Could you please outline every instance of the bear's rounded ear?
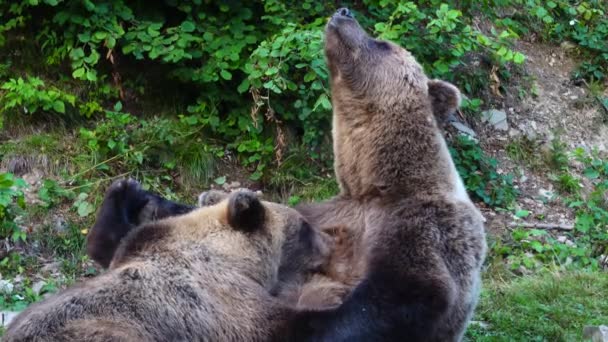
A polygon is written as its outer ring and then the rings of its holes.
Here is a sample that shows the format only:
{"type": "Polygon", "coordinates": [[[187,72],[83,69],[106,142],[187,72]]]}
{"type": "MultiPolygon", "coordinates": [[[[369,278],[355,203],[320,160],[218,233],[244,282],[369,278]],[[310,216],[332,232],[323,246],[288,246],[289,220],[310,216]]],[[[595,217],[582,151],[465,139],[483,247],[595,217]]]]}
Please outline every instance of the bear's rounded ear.
{"type": "Polygon", "coordinates": [[[441,123],[448,121],[448,118],[459,108],[461,100],[461,94],[457,87],[448,82],[440,80],[428,80],[428,92],[432,106],[434,117],[441,123]]]}
{"type": "Polygon", "coordinates": [[[265,219],[265,209],[259,198],[252,191],[238,191],[230,194],[227,210],[228,222],[234,229],[247,232],[251,232],[263,227],[265,219]]]}

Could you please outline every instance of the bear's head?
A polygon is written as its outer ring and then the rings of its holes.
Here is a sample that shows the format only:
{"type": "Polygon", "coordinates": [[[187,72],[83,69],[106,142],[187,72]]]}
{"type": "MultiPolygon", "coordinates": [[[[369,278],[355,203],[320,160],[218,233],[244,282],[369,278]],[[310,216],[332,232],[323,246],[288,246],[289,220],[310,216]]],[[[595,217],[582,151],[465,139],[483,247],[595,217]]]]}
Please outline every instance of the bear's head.
{"type": "Polygon", "coordinates": [[[279,257],[273,259],[278,261],[278,281],[274,285],[271,291],[275,294],[292,290],[301,285],[314,273],[318,272],[326,266],[329,260],[333,243],[329,235],[311,227],[297,210],[275,203],[258,200],[259,195],[246,190],[241,190],[231,193],[214,190],[201,193],[198,199],[198,206],[202,208],[218,205],[223,202],[227,204],[227,210],[233,212],[227,216],[234,227],[243,226],[247,230],[257,231],[261,236],[267,236],[276,241],[274,245],[281,248],[275,248],[274,253],[278,253],[279,257]],[[239,212],[237,206],[249,206],[249,204],[242,204],[244,199],[252,204],[248,212],[239,212]],[[251,225],[257,221],[257,225],[251,225]]]}
{"type": "Polygon", "coordinates": [[[344,114],[349,114],[347,108],[353,106],[366,109],[367,113],[379,110],[368,106],[381,106],[397,110],[404,102],[412,109],[412,101],[419,101],[413,107],[428,107],[432,113],[439,121],[443,121],[460,106],[460,93],[457,88],[448,82],[437,80],[428,80],[422,67],[407,50],[391,42],[372,38],[364,31],[348,9],[342,7],[330,18],[325,31],[325,53],[331,76],[332,94],[332,102],[340,114],[340,107],[345,107],[344,114]],[[373,98],[373,103],[368,102],[373,98]]]}
{"type": "MultiPolygon", "coordinates": [[[[112,258],[110,269],[115,268],[132,261],[169,257],[173,259],[185,259],[188,263],[206,265],[215,257],[219,264],[242,270],[245,274],[271,290],[284,278],[288,279],[309,274],[316,271],[328,260],[330,251],[330,242],[319,232],[311,227],[296,210],[276,203],[261,201],[256,194],[250,191],[242,190],[218,196],[214,194],[205,197],[213,199],[213,203],[203,203],[203,206],[188,213],[144,224],[130,231],[120,242],[112,258]]],[[[111,198],[121,197],[119,193],[111,198]]],[[[123,194],[127,194],[128,186],[123,194]]]]}

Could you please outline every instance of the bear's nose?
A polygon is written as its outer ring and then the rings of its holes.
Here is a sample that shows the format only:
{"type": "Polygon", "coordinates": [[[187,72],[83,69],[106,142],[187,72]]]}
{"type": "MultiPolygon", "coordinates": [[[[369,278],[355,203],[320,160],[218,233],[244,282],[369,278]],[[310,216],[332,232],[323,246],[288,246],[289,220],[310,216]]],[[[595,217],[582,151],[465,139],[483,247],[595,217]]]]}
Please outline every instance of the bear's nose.
{"type": "Polygon", "coordinates": [[[353,14],[352,13],[348,8],[344,7],[342,8],[341,8],[336,11],[336,15],[338,16],[342,16],[350,18],[353,18],[353,14]]]}

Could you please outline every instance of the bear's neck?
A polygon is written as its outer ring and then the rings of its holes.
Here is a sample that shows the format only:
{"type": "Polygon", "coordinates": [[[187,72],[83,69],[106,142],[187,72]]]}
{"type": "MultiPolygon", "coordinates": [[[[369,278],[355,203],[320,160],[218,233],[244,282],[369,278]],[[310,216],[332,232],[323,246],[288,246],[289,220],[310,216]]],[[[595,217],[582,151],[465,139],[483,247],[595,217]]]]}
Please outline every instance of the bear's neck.
{"type": "Polygon", "coordinates": [[[341,101],[338,97],[334,102],[333,131],[336,173],[343,195],[358,198],[381,196],[397,196],[401,198],[411,196],[429,196],[457,191],[460,180],[450,156],[443,137],[432,114],[431,104],[427,102],[413,103],[401,105],[358,103],[354,101],[341,101]]]}

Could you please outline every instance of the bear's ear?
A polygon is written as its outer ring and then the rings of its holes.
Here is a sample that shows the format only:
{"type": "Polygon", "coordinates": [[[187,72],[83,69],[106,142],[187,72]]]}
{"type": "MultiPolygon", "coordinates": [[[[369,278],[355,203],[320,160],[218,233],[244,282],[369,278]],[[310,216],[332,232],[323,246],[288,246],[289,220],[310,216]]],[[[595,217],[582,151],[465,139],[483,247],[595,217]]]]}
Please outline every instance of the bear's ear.
{"type": "Polygon", "coordinates": [[[434,115],[437,120],[441,123],[446,122],[450,116],[452,114],[459,108],[461,100],[461,95],[458,88],[450,83],[440,80],[428,80],[428,91],[431,102],[434,115]]]}
{"type": "Polygon", "coordinates": [[[228,222],[234,229],[247,232],[251,232],[260,229],[264,226],[265,216],[265,209],[259,198],[252,191],[238,191],[230,194],[227,210],[228,222]]]}
{"type": "Polygon", "coordinates": [[[215,205],[225,199],[228,195],[228,193],[222,191],[216,190],[211,190],[201,193],[198,197],[198,207],[203,207],[215,205]]]}

